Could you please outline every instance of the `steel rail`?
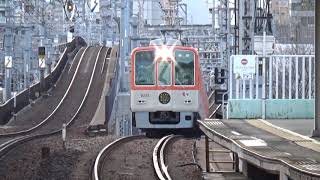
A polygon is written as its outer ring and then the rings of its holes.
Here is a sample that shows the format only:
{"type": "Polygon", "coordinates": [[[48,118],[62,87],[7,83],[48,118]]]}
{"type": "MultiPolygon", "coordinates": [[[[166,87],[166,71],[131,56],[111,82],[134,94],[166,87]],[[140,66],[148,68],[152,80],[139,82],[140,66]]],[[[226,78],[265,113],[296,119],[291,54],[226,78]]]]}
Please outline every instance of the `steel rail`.
{"type": "MultiPolygon", "coordinates": [[[[16,138],[5,143],[0,146],[0,159],[8,152],[12,149],[18,145],[34,139],[45,137],[47,137],[58,133],[62,131],[62,128],[47,133],[32,135],[27,135],[16,138]]],[[[96,59],[93,71],[92,71],[90,80],[85,94],[80,105],[79,106],[77,111],[76,112],[66,125],[66,127],[69,127],[70,125],[74,120],[80,111],[86,99],[88,94],[91,87],[92,81],[94,76],[97,63],[100,56],[100,53],[103,47],[101,47],[99,51],[98,55],[96,59]]],[[[110,54],[110,51],[105,52],[110,54]]],[[[78,71],[79,66],[78,64],[77,69],[78,71]]],[[[83,57],[83,55],[80,60],[81,61],[83,57]]],[[[79,64],[81,63],[80,61],[79,64]]]]}
{"type": "Polygon", "coordinates": [[[80,60],[76,68],[76,70],[68,87],[65,94],[64,95],[57,106],[56,107],[51,113],[49,116],[48,116],[42,121],[36,125],[28,129],[14,132],[10,133],[8,133],[0,134],[0,137],[5,137],[17,135],[23,135],[23,134],[31,132],[45,124],[56,112],[60,107],[69,93],[70,90],[72,86],[77,75],[77,73],[83,58],[86,52],[89,47],[86,47],[86,48],[80,58],[80,60]]]}
{"type": "Polygon", "coordinates": [[[123,143],[137,139],[143,138],[145,136],[140,135],[138,136],[129,136],[120,138],[105,146],[98,154],[95,159],[93,167],[91,174],[91,178],[94,180],[99,180],[101,176],[101,171],[102,167],[101,165],[103,161],[104,157],[108,156],[107,155],[107,152],[110,151],[118,146],[123,143]]]}
{"type": "Polygon", "coordinates": [[[169,135],[160,139],[154,148],[153,153],[153,163],[155,171],[157,175],[160,180],[172,180],[168,172],[168,169],[165,163],[164,149],[166,148],[168,142],[178,136],[173,135],[169,135]]]}

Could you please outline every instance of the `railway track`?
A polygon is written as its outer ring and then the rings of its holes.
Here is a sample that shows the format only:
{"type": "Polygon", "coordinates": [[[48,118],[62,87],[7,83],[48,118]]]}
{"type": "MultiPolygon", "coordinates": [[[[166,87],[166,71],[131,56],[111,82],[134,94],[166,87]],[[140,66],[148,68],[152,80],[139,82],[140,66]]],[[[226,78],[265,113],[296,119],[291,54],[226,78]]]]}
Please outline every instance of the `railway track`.
{"type": "Polygon", "coordinates": [[[107,145],[99,152],[94,161],[91,172],[91,180],[111,179],[113,180],[128,179],[144,179],[148,180],[157,179],[163,180],[180,179],[201,179],[201,172],[193,160],[192,146],[193,146],[194,139],[184,138],[183,136],[175,135],[169,135],[159,139],[152,139],[141,136],[132,136],[121,138],[107,145]],[[190,149],[184,149],[184,145],[190,144],[190,149]],[[184,157],[180,155],[184,153],[184,157]],[[169,165],[171,169],[167,169],[169,165]],[[147,144],[148,141],[152,143],[147,144]]]}
{"type": "Polygon", "coordinates": [[[66,92],[61,100],[52,113],[45,119],[35,126],[30,129],[5,135],[1,135],[4,137],[15,135],[18,136],[5,142],[0,145],[0,158],[3,158],[5,154],[18,145],[34,139],[46,137],[57,134],[57,133],[61,132],[61,124],[65,122],[68,128],[76,118],[80,111],[83,105],[86,100],[95,74],[100,72],[100,68],[97,67],[98,61],[105,61],[105,58],[110,56],[111,48],[107,49],[104,47],[97,48],[93,48],[90,53],[86,53],[90,47],[87,47],[84,51],[76,67],[75,72],[66,92]],[[90,61],[96,54],[97,56],[94,61],[90,61]],[[39,130],[31,134],[26,134],[37,130],[35,129],[39,130]],[[82,89],[78,90],[80,89],[79,85],[82,85],[82,89]],[[72,103],[71,101],[75,101],[77,103],[72,103]],[[107,53],[102,55],[101,52],[107,53]],[[88,61],[84,61],[85,58],[88,61]],[[46,126],[42,126],[45,124],[46,122],[46,126]],[[55,126],[51,125],[55,123],[55,126]]]}
{"type": "Polygon", "coordinates": [[[144,136],[127,136],[119,139],[111,143],[106,146],[100,151],[95,159],[94,164],[92,168],[91,175],[91,180],[98,180],[107,179],[113,180],[128,179],[132,178],[136,179],[147,180],[157,179],[156,175],[154,171],[151,158],[152,156],[152,150],[155,145],[157,141],[156,139],[150,139],[144,136]]]}
{"type": "Polygon", "coordinates": [[[26,134],[31,132],[37,129],[46,123],[51,115],[56,111],[63,102],[65,98],[68,93],[71,86],[73,85],[74,79],[77,74],[77,68],[83,58],[84,55],[88,48],[81,48],[76,55],[70,67],[65,66],[65,69],[52,90],[51,91],[51,97],[47,98],[43,98],[33,105],[34,107],[30,108],[26,110],[21,110],[25,112],[18,113],[17,119],[14,125],[21,127],[27,127],[22,129],[18,128],[12,131],[8,132],[4,132],[0,134],[0,138],[10,137],[15,136],[26,134]]]}
{"type": "Polygon", "coordinates": [[[153,153],[153,158],[152,156],[154,168],[157,175],[160,180],[172,180],[172,179],[168,171],[168,167],[165,162],[165,149],[167,148],[168,142],[175,138],[179,136],[172,135],[168,135],[160,139],[157,144],[154,148],[153,153]]]}
{"type": "Polygon", "coordinates": [[[195,162],[193,148],[194,142],[194,138],[187,138],[180,135],[169,135],[160,139],[157,144],[154,148],[153,153],[153,161],[154,169],[157,175],[158,179],[163,180],[181,179],[185,179],[196,180],[201,179],[201,169],[199,169],[200,166],[195,162]]]}

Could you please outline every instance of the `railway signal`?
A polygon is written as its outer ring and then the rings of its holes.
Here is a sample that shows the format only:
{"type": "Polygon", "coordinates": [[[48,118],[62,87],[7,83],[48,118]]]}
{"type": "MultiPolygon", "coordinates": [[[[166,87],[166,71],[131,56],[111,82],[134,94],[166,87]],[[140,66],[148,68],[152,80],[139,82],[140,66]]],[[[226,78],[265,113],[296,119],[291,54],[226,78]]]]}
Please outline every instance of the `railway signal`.
{"type": "Polygon", "coordinates": [[[72,2],[73,1],[68,1],[67,4],[67,10],[68,12],[72,12],[74,8],[74,6],[72,2]]]}
{"type": "Polygon", "coordinates": [[[215,68],[214,73],[215,80],[215,84],[219,84],[220,85],[225,83],[225,79],[227,78],[225,72],[225,71],[226,70],[222,69],[215,68]]]}

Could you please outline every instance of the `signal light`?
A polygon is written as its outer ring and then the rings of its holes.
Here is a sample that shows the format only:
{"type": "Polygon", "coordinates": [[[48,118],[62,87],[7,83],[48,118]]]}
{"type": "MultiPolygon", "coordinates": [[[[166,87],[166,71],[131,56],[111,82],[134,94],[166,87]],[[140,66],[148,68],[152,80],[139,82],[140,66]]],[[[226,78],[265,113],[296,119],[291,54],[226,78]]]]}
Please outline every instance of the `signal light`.
{"type": "Polygon", "coordinates": [[[69,32],[72,33],[74,33],[74,26],[70,26],[69,28],[69,32]]]}
{"type": "Polygon", "coordinates": [[[45,56],[45,47],[41,46],[39,47],[38,48],[38,55],[41,56],[45,56]]]}
{"type": "Polygon", "coordinates": [[[67,9],[69,12],[73,11],[73,7],[74,9],[73,4],[71,1],[68,1],[67,5],[67,9]]]}
{"type": "Polygon", "coordinates": [[[214,72],[215,80],[215,84],[224,84],[225,82],[226,77],[225,76],[225,71],[224,69],[220,69],[220,70],[217,68],[215,68],[214,72]]]}

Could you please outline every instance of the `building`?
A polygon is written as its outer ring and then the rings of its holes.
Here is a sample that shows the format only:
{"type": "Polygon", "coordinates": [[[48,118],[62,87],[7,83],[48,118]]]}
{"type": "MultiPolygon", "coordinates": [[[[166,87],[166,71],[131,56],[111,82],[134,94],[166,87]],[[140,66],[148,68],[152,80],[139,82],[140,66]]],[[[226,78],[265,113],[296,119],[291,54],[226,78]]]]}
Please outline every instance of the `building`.
{"type": "Polygon", "coordinates": [[[160,4],[158,0],[134,0],[133,7],[133,14],[137,15],[139,17],[140,27],[144,24],[152,25],[156,25],[163,24],[162,17],[163,15],[162,10],[160,4]]]}
{"type": "Polygon", "coordinates": [[[156,25],[158,25],[163,23],[162,16],[163,15],[162,12],[159,2],[160,1],[154,0],[146,0],[144,4],[144,16],[145,24],[156,25]]]}
{"type": "Polygon", "coordinates": [[[273,0],[272,3],[272,10],[273,18],[275,22],[275,23],[283,25],[288,25],[290,22],[289,18],[290,10],[289,1],[287,0],[273,0]]]}
{"type": "Polygon", "coordinates": [[[314,24],[315,16],[314,18],[315,6],[315,0],[291,0],[290,8],[290,12],[291,30],[292,34],[291,38],[295,43],[308,44],[314,44],[314,40],[315,28],[314,24]]]}
{"type": "Polygon", "coordinates": [[[274,18],[275,28],[275,35],[277,43],[290,44],[314,44],[314,35],[315,31],[314,22],[314,12],[315,0],[272,0],[272,13],[274,18]]]}

